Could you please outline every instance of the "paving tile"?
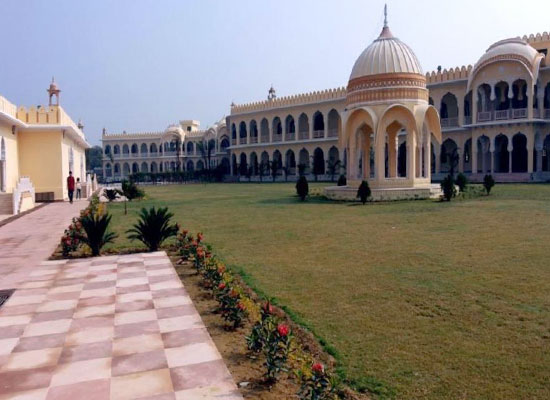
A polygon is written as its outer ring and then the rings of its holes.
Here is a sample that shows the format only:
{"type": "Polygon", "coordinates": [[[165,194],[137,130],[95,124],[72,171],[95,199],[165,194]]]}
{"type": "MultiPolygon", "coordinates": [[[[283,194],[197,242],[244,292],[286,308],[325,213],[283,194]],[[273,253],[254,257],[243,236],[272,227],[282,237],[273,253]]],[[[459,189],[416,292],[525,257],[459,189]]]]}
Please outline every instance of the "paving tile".
{"type": "Polygon", "coordinates": [[[173,386],[176,391],[216,385],[225,381],[229,382],[231,381],[231,377],[222,359],[203,363],[173,368],[170,369],[173,386]]]}
{"type": "Polygon", "coordinates": [[[212,342],[203,342],[201,343],[190,344],[184,346],[165,349],[166,357],[170,368],[202,363],[222,359],[212,342]]]}
{"type": "Polygon", "coordinates": [[[38,322],[50,321],[55,320],[72,318],[74,311],[73,309],[67,309],[69,310],[64,310],[47,312],[37,313],[33,315],[32,320],[33,323],[38,322]]]}
{"type": "Polygon", "coordinates": [[[17,337],[13,338],[3,339],[0,339],[0,355],[9,355],[17,345],[20,339],[17,337]]]}
{"type": "Polygon", "coordinates": [[[51,386],[57,386],[66,385],[93,380],[109,378],[111,374],[111,358],[100,358],[98,359],[94,359],[61,364],[58,365],[53,373],[51,381],[51,386]]]}
{"type": "Polygon", "coordinates": [[[158,298],[154,299],[155,308],[159,309],[162,308],[182,306],[192,304],[191,299],[187,296],[174,296],[172,297],[168,297],[158,298]]]}
{"type": "Polygon", "coordinates": [[[79,330],[68,333],[65,344],[67,346],[72,346],[104,341],[108,340],[112,340],[114,332],[114,327],[98,327],[96,328],[88,328],[84,330],[79,330]]]}
{"type": "Polygon", "coordinates": [[[188,345],[198,343],[203,343],[210,342],[210,336],[205,328],[197,328],[193,329],[180,330],[164,333],[161,335],[165,345],[166,349],[188,345]]]}
{"type": "Polygon", "coordinates": [[[82,318],[102,316],[111,315],[115,313],[115,304],[107,304],[105,305],[101,305],[85,307],[78,308],[74,313],[74,318],[82,318]]]}
{"type": "Polygon", "coordinates": [[[195,307],[191,304],[182,306],[174,307],[170,307],[158,309],[156,311],[159,319],[176,317],[180,316],[191,315],[197,314],[195,307]]]}
{"type": "Polygon", "coordinates": [[[50,388],[47,394],[46,400],[73,400],[85,398],[87,400],[108,400],[110,397],[110,379],[104,378],[106,379],[99,379],[86,381],[67,385],[55,386],[50,388]]]}
{"type": "Polygon", "coordinates": [[[13,350],[15,352],[19,352],[42,349],[49,348],[62,347],[65,341],[66,333],[61,333],[59,334],[54,334],[38,336],[20,338],[16,346],[13,350]]]}
{"type": "Polygon", "coordinates": [[[158,321],[154,320],[151,321],[141,322],[116,326],[115,325],[115,329],[114,338],[116,339],[133,336],[148,334],[156,334],[160,332],[158,321]]]}
{"type": "Polygon", "coordinates": [[[150,309],[154,309],[154,304],[152,300],[136,300],[138,301],[133,301],[120,303],[116,303],[115,309],[116,313],[121,313],[133,311],[137,311],[150,309]]]}
{"type": "Polygon", "coordinates": [[[0,316],[0,329],[4,327],[15,325],[20,325],[27,324],[31,321],[32,317],[32,314],[22,314],[24,315],[6,316],[0,316]]]}
{"type": "Polygon", "coordinates": [[[128,302],[139,300],[152,300],[152,295],[150,291],[143,291],[139,292],[135,292],[123,294],[118,294],[117,297],[117,302],[123,303],[128,302]]]}
{"type": "Polygon", "coordinates": [[[169,393],[173,393],[173,389],[170,371],[167,369],[156,370],[143,372],[114,377],[111,380],[111,398],[119,400],[127,400],[169,393]]]}
{"type": "Polygon", "coordinates": [[[0,395],[10,394],[10,393],[26,391],[41,388],[46,388],[49,386],[54,367],[45,367],[41,368],[5,372],[0,373],[0,395]]]}
{"type": "Polygon", "coordinates": [[[159,325],[161,334],[162,333],[175,331],[193,328],[200,328],[204,327],[200,316],[196,315],[188,315],[184,316],[171,318],[159,319],[159,325]]]}
{"type": "Polygon", "coordinates": [[[144,352],[162,349],[164,348],[164,343],[160,334],[149,334],[145,335],[141,335],[126,337],[113,340],[113,356],[118,356],[144,352]]]}
{"type": "Polygon", "coordinates": [[[59,363],[70,363],[78,361],[111,357],[112,351],[112,340],[107,340],[108,341],[90,343],[76,346],[64,347],[59,359],[59,363]]]}
{"type": "Polygon", "coordinates": [[[155,310],[142,310],[138,311],[134,311],[121,313],[115,315],[115,325],[119,325],[133,323],[142,322],[152,320],[156,320],[157,318],[155,310]]]}
{"type": "Polygon", "coordinates": [[[56,348],[47,348],[43,349],[19,352],[15,352],[11,354],[6,363],[3,364],[0,368],[0,372],[4,372],[16,370],[37,368],[56,365],[62,350],[61,346],[56,348]]]}
{"type": "Polygon", "coordinates": [[[125,375],[133,373],[166,368],[168,367],[166,356],[164,350],[157,350],[148,352],[138,353],[123,356],[113,357],[112,362],[112,376],[116,376],[125,375]]]}
{"type": "Polygon", "coordinates": [[[64,333],[68,331],[72,322],[72,319],[63,319],[61,320],[57,320],[41,322],[31,323],[26,326],[23,335],[24,337],[33,336],[38,336],[50,334],[60,333],[64,333]]]}
{"type": "Polygon", "coordinates": [[[27,390],[2,396],[0,396],[0,400],[42,400],[46,399],[48,388],[44,388],[32,390],[27,391],[27,390]]]}
{"type": "Polygon", "coordinates": [[[74,309],[79,301],[77,300],[57,300],[53,301],[48,301],[44,302],[38,307],[37,312],[45,312],[58,311],[74,309]]]}

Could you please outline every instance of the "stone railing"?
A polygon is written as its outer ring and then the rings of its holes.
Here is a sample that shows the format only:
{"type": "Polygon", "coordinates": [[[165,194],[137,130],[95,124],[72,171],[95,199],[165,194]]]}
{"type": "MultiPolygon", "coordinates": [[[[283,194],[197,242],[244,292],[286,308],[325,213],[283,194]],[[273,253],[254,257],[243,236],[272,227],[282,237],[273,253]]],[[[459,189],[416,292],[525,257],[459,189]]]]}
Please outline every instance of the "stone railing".
{"type": "Polygon", "coordinates": [[[35,190],[29,177],[23,176],[19,180],[16,186],[13,191],[13,195],[12,199],[13,203],[13,215],[20,213],[21,202],[24,194],[29,193],[34,205],[35,190]]]}
{"type": "Polygon", "coordinates": [[[458,127],[458,117],[454,117],[450,118],[441,118],[441,127],[444,128],[458,127]]]}
{"type": "Polygon", "coordinates": [[[291,133],[286,133],[285,136],[285,141],[291,141],[295,140],[295,133],[293,132],[289,132],[291,133]]]}
{"type": "Polygon", "coordinates": [[[236,114],[262,110],[283,107],[308,104],[331,100],[338,100],[345,99],[346,95],[346,87],[340,87],[340,88],[324,90],[277,98],[270,100],[234,105],[231,106],[231,114],[236,114]]]}
{"type": "Polygon", "coordinates": [[[320,138],[324,138],[324,130],[315,130],[317,131],[313,131],[313,138],[315,139],[320,138]]]}
{"type": "Polygon", "coordinates": [[[0,112],[2,112],[9,115],[14,118],[16,118],[17,112],[17,107],[2,96],[0,96],[0,112]]]}
{"type": "Polygon", "coordinates": [[[250,137],[250,142],[251,144],[255,144],[258,143],[258,138],[257,136],[255,137],[250,137]]]}
{"type": "Polygon", "coordinates": [[[329,129],[328,132],[328,137],[338,137],[338,129],[336,128],[334,129],[329,129]]]}
{"type": "Polygon", "coordinates": [[[305,140],[309,139],[309,132],[307,131],[300,131],[299,134],[299,140],[305,140]]]}
{"type": "MultiPolygon", "coordinates": [[[[528,117],[528,112],[527,108],[520,108],[518,109],[513,109],[492,111],[488,111],[478,112],[478,116],[477,121],[482,122],[497,120],[524,119],[528,117]]],[[[443,128],[443,122],[442,125],[443,128]]]]}

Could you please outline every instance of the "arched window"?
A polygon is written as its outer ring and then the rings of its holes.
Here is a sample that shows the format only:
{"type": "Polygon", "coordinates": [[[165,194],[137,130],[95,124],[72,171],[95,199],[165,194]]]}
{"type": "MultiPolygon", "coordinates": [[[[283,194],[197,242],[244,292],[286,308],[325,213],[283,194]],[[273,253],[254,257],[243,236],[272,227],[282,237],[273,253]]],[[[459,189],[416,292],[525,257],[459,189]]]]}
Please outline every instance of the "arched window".
{"type": "Polygon", "coordinates": [[[247,132],[246,123],[243,121],[242,121],[239,126],[239,143],[241,144],[245,144],[246,142],[247,132]]]}
{"type": "Polygon", "coordinates": [[[150,146],[150,153],[155,153],[156,155],[157,151],[157,145],[154,143],[153,142],[150,146]]]}
{"type": "Polygon", "coordinates": [[[147,154],[148,152],[148,147],[144,142],[142,145],[141,143],[141,146],[140,150],[141,154],[147,154]]]}
{"type": "Polygon", "coordinates": [[[131,148],[131,152],[133,155],[138,154],[138,148],[137,144],[132,144],[131,148]]]}
{"type": "Polygon", "coordinates": [[[334,109],[333,109],[329,112],[328,117],[328,137],[338,137],[340,128],[340,116],[338,112],[334,109]]]}
{"type": "Polygon", "coordinates": [[[325,130],[323,115],[321,112],[317,111],[313,116],[313,137],[316,138],[320,138],[324,137],[324,128],[325,130]]]}
{"type": "Polygon", "coordinates": [[[309,139],[309,125],[308,116],[304,113],[302,113],[299,118],[298,126],[299,134],[299,138],[300,140],[304,140],[309,139]]]}
{"type": "Polygon", "coordinates": [[[273,121],[272,127],[273,131],[273,142],[278,142],[282,140],[282,132],[283,134],[281,121],[279,117],[275,117],[273,121]]]}
{"type": "Polygon", "coordinates": [[[124,144],[122,150],[123,154],[129,154],[129,146],[126,144],[124,144]]]}
{"type": "Polygon", "coordinates": [[[107,155],[111,154],[111,147],[110,145],[106,145],[104,150],[104,154],[107,155]]]}
{"type": "Polygon", "coordinates": [[[110,163],[107,163],[105,166],[105,173],[106,177],[112,177],[112,167],[110,163]]]}
{"type": "Polygon", "coordinates": [[[116,154],[114,155],[120,154],[120,147],[117,143],[116,145],[114,145],[113,153],[116,154]]]}
{"type": "Polygon", "coordinates": [[[285,140],[294,140],[295,138],[295,129],[296,131],[295,122],[293,116],[289,115],[288,115],[285,120],[285,140]]]}
{"type": "Polygon", "coordinates": [[[261,141],[262,143],[266,143],[269,142],[269,127],[268,120],[265,118],[263,118],[261,122],[260,129],[261,141]]]}
{"type": "Polygon", "coordinates": [[[186,150],[188,154],[193,154],[194,152],[194,146],[193,142],[188,142],[186,146],[186,150]]]}

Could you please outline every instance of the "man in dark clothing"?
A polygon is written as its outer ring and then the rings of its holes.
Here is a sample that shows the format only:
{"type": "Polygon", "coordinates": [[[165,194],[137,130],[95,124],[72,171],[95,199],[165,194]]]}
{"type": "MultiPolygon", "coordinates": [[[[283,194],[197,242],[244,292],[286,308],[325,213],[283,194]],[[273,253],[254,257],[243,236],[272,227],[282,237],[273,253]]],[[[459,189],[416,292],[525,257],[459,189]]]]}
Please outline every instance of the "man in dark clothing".
{"type": "Polygon", "coordinates": [[[67,179],[67,183],[69,200],[72,205],[73,202],[73,195],[75,188],[75,180],[73,176],[72,175],[72,171],[69,171],[69,176],[67,179]]]}

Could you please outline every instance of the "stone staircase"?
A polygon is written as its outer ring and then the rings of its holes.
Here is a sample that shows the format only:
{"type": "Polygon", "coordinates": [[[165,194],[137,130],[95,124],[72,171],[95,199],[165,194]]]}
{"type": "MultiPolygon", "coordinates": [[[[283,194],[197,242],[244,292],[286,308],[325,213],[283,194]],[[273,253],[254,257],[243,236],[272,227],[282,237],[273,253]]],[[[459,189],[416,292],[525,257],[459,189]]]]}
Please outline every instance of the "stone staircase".
{"type": "Polygon", "coordinates": [[[13,213],[13,198],[11,193],[0,193],[0,215],[12,215],[13,213]]]}

